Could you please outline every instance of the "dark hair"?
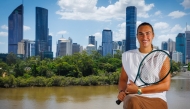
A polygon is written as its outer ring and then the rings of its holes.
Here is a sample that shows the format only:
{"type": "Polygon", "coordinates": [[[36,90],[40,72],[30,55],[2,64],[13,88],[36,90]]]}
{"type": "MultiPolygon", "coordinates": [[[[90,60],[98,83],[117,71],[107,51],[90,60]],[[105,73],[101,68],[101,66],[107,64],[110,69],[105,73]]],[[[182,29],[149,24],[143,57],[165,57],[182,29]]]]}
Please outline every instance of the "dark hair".
{"type": "Polygon", "coordinates": [[[147,26],[146,25],[151,27],[153,33],[154,35],[154,30],[151,24],[146,22],[144,22],[140,24],[137,29],[137,34],[138,32],[139,27],[143,26],[147,26]]]}

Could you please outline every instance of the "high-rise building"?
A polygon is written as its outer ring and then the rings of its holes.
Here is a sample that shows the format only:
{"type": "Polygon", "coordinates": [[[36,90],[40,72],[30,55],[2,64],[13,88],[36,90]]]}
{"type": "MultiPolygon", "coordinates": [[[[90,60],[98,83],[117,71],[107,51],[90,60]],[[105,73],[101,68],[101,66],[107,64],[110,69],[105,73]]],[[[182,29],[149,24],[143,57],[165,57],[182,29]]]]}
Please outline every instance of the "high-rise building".
{"type": "Polygon", "coordinates": [[[183,56],[181,52],[174,51],[172,54],[172,60],[176,61],[174,62],[178,62],[182,63],[183,59],[182,56],[183,56]]]}
{"type": "Polygon", "coordinates": [[[122,53],[125,52],[126,40],[122,40],[122,53]]]}
{"type": "Polygon", "coordinates": [[[35,41],[36,41],[35,45],[36,43],[35,50],[35,54],[36,56],[41,54],[43,52],[48,52],[48,10],[44,8],[38,7],[36,7],[36,26],[35,24],[36,28],[36,36],[35,41]]]}
{"type": "Polygon", "coordinates": [[[73,43],[72,46],[72,54],[77,53],[81,52],[80,51],[80,45],[76,43],[73,43]]]}
{"type": "Polygon", "coordinates": [[[23,57],[26,58],[30,57],[31,56],[35,56],[35,41],[33,41],[26,39],[22,39],[24,40],[20,40],[22,41],[18,43],[18,48],[17,53],[19,54],[23,54],[23,57]]]}
{"type": "Polygon", "coordinates": [[[113,41],[113,49],[118,49],[118,45],[117,41],[113,41]]]}
{"type": "Polygon", "coordinates": [[[168,41],[168,45],[167,49],[169,52],[172,57],[172,52],[176,51],[175,48],[175,42],[171,39],[169,37],[168,41]]]}
{"type": "Polygon", "coordinates": [[[35,56],[35,41],[31,41],[30,44],[30,56],[35,56]]]}
{"type": "Polygon", "coordinates": [[[83,46],[80,46],[80,54],[83,50],[83,46]]]}
{"type": "Polygon", "coordinates": [[[25,46],[25,42],[24,44],[23,39],[20,43],[19,41],[18,44],[17,54],[21,54],[25,55],[25,48],[24,50],[25,46]]]}
{"type": "Polygon", "coordinates": [[[137,14],[137,10],[135,6],[130,6],[126,8],[126,36],[125,51],[126,51],[134,49],[136,49],[136,26],[137,14]]]}
{"type": "Polygon", "coordinates": [[[89,55],[93,53],[91,52],[96,50],[96,49],[95,45],[91,44],[88,44],[86,48],[87,55],[88,53],[89,55]]]}
{"type": "Polygon", "coordinates": [[[22,42],[21,41],[23,38],[23,12],[24,8],[23,10],[23,5],[18,6],[14,11],[13,9],[13,12],[9,15],[8,20],[8,53],[12,53],[11,52],[15,54],[17,54],[18,46],[18,42],[22,42]]]}
{"type": "Polygon", "coordinates": [[[50,35],[48,35],[48,51],[51,52],[52,52],[52,36],[50,35]]]}
{"type": "Polygon", "coordinates": [[[168,46],[168,43],[165,41],[163,41],[161,45],[161,49],[163,50],[167,50],[168,46]]]}
{"type": "Polygon", "coordinates": [[[182,54],[182,63],[185,64],[186,58],[186,42],[185,33],[179,33],[176,38],[176,50],[177,52],[181,52],[182,54]]]}
{"type": "Polygon", "coordinates": [[[102,55],[102,46],[99,46],[97,52],[102,55]]]}
{"type": "Polygon", "coordinates": [[[91,36],[93,35],[89,36],[89,43],[87,44],[91,44],[95,45],[96,51],[97,49],[97,41],[95,40],[95,36],[91,36]]]}
{"type": "Polygon", "coordinates": [[[70,37],[68,40],[63,38],[60,38],[58,41],[57,46],[56,57],[61,56],[72,55],[72,40],[70,37]]]}
{"type": "Polygon", "coordinates": [[[113,55],[113,48],[112,39],[113,41],[112,36],[112,31],[110,30],[104,29],[102,32],[102,56],[104,56],[109,55],[107,54],[113,55]]]}
{"type": "Polygon", "coordinates": [[[189,63],[190,61],[190,31],[185,31],[186,41],[186,63],[189,63]]]}
{"type": "Polygon", "coordinates": [[[93,35],[89,36],[89,43],[87,44],[91,44],[95,45],[96,43],[95,44],[96,40],[95,42],[95,36],[91,36],[93,35]]]}

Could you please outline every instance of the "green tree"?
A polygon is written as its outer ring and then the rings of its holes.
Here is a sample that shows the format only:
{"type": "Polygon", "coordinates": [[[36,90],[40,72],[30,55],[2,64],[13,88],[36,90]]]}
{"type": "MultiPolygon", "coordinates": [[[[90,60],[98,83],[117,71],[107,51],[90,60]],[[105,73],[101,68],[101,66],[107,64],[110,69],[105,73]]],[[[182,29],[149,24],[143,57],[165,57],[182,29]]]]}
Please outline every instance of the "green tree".
{"type": "Polygon", "coordinates": [[[171,72],[181,71],[180,70],[180,65],[174,61],[172,59],[172,65],[171,72]]]}
{"type": "Polygon", "coordinates": [[[0,64],[0,77],[5,71],[6,73],[8,69],[8,65],[5,63],[1,61],[0,64]]]}
{"type": "Polygon", "coordinates": [[[17,62],[17,58],[15,54],[11,53],[7,55],[6,60],[7,64],[10,65],[18,63],[17,62]]]}
{"type": "Polygon", "coordinates": [[[118,51],[117,49],[116,54],[114,54],[114,58],[120,59],[121,61],[122,53],[119,49],[118,51]]]}
{"type": "Polygon", "coordinates": [[[188,71],[190,71],[190,61],[188,64],[188,71]]]}

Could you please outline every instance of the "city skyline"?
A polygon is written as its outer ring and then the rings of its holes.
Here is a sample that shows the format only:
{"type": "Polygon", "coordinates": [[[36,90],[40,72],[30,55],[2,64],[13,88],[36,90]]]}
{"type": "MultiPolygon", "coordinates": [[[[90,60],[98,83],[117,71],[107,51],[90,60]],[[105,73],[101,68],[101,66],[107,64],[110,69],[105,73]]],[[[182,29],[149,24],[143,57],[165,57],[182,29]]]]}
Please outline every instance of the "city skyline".
{"type": "MultiPolygon", "coordinates": [[[[24,1],[24,35],[23,39],[35,40],[35,8],[38,7],[46,8],[48,11],[48,24],[49,32],[52,37],[52,49],[55,57],[56,49],[56,43],[61,36],[67,39],[70,37],[73,39],[73,43],[77,43],[85,47],[88,45],[88,37],[91,35],[95,36],[96,41],[98,42],[97,46],[101,45],[102,34],[101,33],[103,29],[108,29],[112,30],[113,34],[113,41],[122,41],[125,37],[125,27],[126,6],[133,6],[137,7],[137,26],[142,22],[148,22],[152,24],[154,28],[155,32],[155,38],[153,41],[153,45],[161,47],[161,42],[166,41],[170,38],[175,41],[176,36],[180,33],[185,33],[187,22],[187,29],[190,30],[190,0],[167,0],[163,1],[149,0],[140,0],[136,1],[126,0],[107,0],[103,1],[97,0],[89,0],[91,1],[83,0],[79,1],[75,0],[74,1],[60,0],[59,1],[45,0],[38,1],[38,0],[32,1],[24,1]]],[[[0,23],[0,53],[8,53],[8,17],[15,8],[22,4],[22,0],[13,1],[11,0],[1,0],[0,3],[1,10],[0,11],[1,18],[0,23]]]]}

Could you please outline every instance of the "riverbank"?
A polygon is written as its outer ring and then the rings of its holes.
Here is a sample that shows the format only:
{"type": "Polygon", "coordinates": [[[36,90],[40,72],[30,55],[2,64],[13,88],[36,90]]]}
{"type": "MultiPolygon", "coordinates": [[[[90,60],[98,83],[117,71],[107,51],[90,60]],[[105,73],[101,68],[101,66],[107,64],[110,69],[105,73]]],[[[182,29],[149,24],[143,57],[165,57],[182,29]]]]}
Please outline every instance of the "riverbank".
{"type": "Polygon", "coordinates": [[[42,76],[32,77],[34,76],[26,77],[18,77],[16,78],[12,75],[4,77],[0,77],[0,87],[10,88],[19,87],[48,87],[57,86],[61,87],[70,86],[90,86],[113,85],[117,85],[118,83],[119,76],[119,72],[115,72],[107,75],[97,76],[93,75],[84,77],[77,78],[73,77],[57,76],[53,76],[49,78],[47,78],[42,76]]]}
{"type": "Polygon", "coordinates": [[[187,72],[180,72],[176,73],[173,77],[172,75],[172,79],[190,79],[190,71],[185,71],[187,72]]]}

